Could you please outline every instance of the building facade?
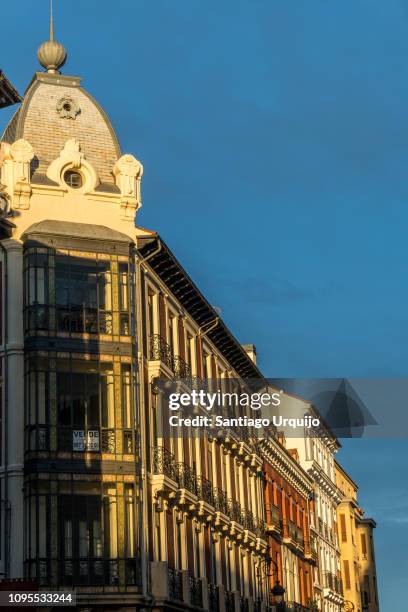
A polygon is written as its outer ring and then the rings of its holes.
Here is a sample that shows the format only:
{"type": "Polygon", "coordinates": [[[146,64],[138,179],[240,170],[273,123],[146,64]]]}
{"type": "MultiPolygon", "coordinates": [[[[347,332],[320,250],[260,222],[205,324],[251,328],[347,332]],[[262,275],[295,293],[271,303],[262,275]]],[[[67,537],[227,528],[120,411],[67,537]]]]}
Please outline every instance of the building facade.
{"type": "MultiPolygon", "coordinates": [[[[334,465],[334,457],[340,447],[339,442],[322,420],[319,430],[309,435],[307,428],[302,433],[302,437],[293,437],[293,433],[287,428],[283,430],[287,437],[286,446],[295,452],[301,466],[313,482],[313,499],[309,507],[309,521],[311,538],[317,543],[318,559],[317,566],[314,571],[314,588],[316,605],[324,612],[341,612],[344,603],[340,564],[340,551],[337,535],[337,507],[341,500],[341,494],[336,485],[334,465]]],[[[306,413],[314,416],[318,416],[313,406],[308,402],[297,397],[284,394],[282,398],[280,409],[282,414],[288,413],[302,415],[306,413]]]]}
{"type": "Polygon", "coordinates": [[[282,437],[280,440],[270,439],[262,442],[262,452],[264,459],[266,520],[269,537],[268,543],[274,571],[271,575],[271,588],[276,578],[282,583],[286,591],[286,599],[288,607],[300,610],[309,610],[314,600],[314,574],[318,559],[317,541],[310,529],[309,516],[313,490],[313,482],[300,466],[297,455],[291,454],[285,447],[285,442],[282,437]]]}
{"type": "MultiPolygon", "coordinates": [[[[180,391],[216,384],[230,393],[254,381],[262,389],[266,384],[256,364],[256,348],[238,342],[158,234],[135,225],[141,202],[142,165],[133,155],[122,152],[108,116],[75,76],[62,75],[59,70],[66,60],[66,50],[51,37],[39,50],[38,57],[46,72],[36,72],[1,139],[0,158],[0,299],[1,417],[0,444],[0,580],[24,579],[39,589],[76,589],[79,608],[111,610],[207,610],[225,612],[275,611],[272,589],[278,583],[284,586],[288,610],[340,611],[342,604],[336,510],[340,495],[334,479],[333,456],[339,444],[328,429],[320,439],[286,440],[275,431],[265,440],[224,429],[219,435],[198,435],[192,427],[185,436],[172,435],[160,404],[160,383],[177,384],[180,391]]],[[[0,79],[5,105],[21,100],[8,81],[0,79]]],[[[359,520],[361,546],[370,547],[371,523],[359,520]]],[[[374,576],[364,569],[372,587],[374,576]]]]}
{"type": "Polygon", "coordinates": [[[342,495],[342,500],[338,508],[338,535],[341,551],[341,565],[346,609],[353,610],[360,612],[367,610],[374,612],[378,612],[379,607],[373,535],[373,529],[377,526],[371,518],[364,518],[364,512],[358,503],[357,494],[358,488],[356,484],[340,465],[335,461],[335,469],[337,485],[342,495]]]}

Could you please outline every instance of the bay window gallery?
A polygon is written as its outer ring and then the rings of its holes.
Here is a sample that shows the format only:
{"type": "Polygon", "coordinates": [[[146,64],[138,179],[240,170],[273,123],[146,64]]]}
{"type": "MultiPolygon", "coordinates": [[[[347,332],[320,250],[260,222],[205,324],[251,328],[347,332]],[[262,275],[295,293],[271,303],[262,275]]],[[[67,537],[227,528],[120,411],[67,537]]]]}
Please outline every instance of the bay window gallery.
{"type": "Polygon", "coordinates": [[[132,390],[132,368],[130,362],[116,362],[79,359],[58,359],[31,356],[26,362],[26,437],[26,448],[29,452],[38,451],[56,451],[68,453],[89,452],[97,452],[120,455],[135,454],[137,444],[137,421],[132,390]]]}
{"type": "Polygon", "coordinates": [[[81,257],[75,251],[67,252],[57,252],[52,249],[32,247],[26,250],[24,263],[25,269],[25,327],[26,333],[46,331],[55,331],[61,334],[92,334],[129,336],[131,331],[130,284],[130,273],[128,259],[124,257],[117,261],[104,254],[81,253],[81,257]]]}
{"type": "Polygon", "coordinates": [[[138,528],[140,524],[138,500],[134,482],[117,482],[114,476],[109,476],[110,482],[93,481],[76,479],[40,479],[33,476],[26,481],[26,577],[37,578],[40,584],[114,586],[139,584],[140,548],[138,528]]]}

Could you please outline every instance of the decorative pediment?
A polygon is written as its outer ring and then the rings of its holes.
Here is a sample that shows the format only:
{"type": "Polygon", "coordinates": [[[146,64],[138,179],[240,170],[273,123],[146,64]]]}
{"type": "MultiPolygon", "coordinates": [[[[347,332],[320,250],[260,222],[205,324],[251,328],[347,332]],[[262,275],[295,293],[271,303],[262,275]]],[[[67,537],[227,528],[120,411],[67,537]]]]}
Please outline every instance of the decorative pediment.
{"type": "Polygon", "coordinates": [[[116,180],[116,186],[120,189],[121,197],[121,206],[124,218],[133,220],[136,212],[141,206],[141,181],[143,174],[143,166],[133,155],[125,154],[116,163],[113,170],[116,180]]]}
{"type": "Polygon", "coordinates": [[[74,139],[69,139],[65,144],[58,158],[53,161],[48,168],[46,174],[48,178],[62,186],[70,188],[70,184],[65,179],[67,171],[77,171],[80,178],[80,187],[76,188],[76,193],[87,193],[93,191],[99,183],[99,179],[94,167],[86,159],[85,155],[81,150],[81,146],[78,140],[74,139]]]}

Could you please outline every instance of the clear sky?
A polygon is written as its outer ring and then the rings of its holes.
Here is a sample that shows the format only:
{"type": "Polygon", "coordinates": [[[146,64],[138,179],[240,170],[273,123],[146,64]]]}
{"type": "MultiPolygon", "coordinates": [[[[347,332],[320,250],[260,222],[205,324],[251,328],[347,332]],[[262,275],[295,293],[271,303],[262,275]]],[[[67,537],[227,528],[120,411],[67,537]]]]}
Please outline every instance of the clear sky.
{"type": "MultiPolygon", "coordinates": [[[[241,342],[257,344],[260,368],[270,377],[383,377],[407,375],[408,348],[407,305],[408,143],[408,3],[404,0],[291,0],[115,0],[87,0],[79,2],[56,0],[56,37],[66,45],[70,56],[63,73],[82,75],[84,85],[102,103],[116,127],[124,152],[132,152],[144,163],[143,204],[137,222],[159,232],[212,303],[222,309],[222,315],[241,342]]],[[[361,503],[378,522],[376,539],[382,612],[392,612],[406,601],[408,531],[407,440],[345,441],[339,459],[359,483],[361,503]]],[[[25,0],[1,3],[2,33],[0,66],[22,92],[37,68],[35,50],[47,36],[48,0],[25,0]]],[[[0,116],[0,128],[10,113],[4,110],[0,116]]]]}

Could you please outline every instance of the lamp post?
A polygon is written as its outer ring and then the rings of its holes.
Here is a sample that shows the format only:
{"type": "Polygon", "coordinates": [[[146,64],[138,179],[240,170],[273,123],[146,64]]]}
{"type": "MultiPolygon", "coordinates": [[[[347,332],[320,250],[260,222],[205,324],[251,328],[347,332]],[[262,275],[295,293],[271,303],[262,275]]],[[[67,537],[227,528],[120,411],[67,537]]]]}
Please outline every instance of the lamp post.
{"type": "Polygon", "coordinates": [[[272,564],[276,572],[277,579],[273,588],[271,588],[269,593],[273,598],[277,611],[284,612],[285,608],[284,596],[286,591],[285,589],[280,583],[278,579],[278,564],[269,556],[259,562],[257,568],[258,594],[257,593],[256,608],[257,612],[261,612],[262,598],[261,596],[262,584],[264,578],[270,578],[273,574],[269,571],[272,564]],[[263,568],[266,576],[262,577],[262,570],[263,568]]]}

